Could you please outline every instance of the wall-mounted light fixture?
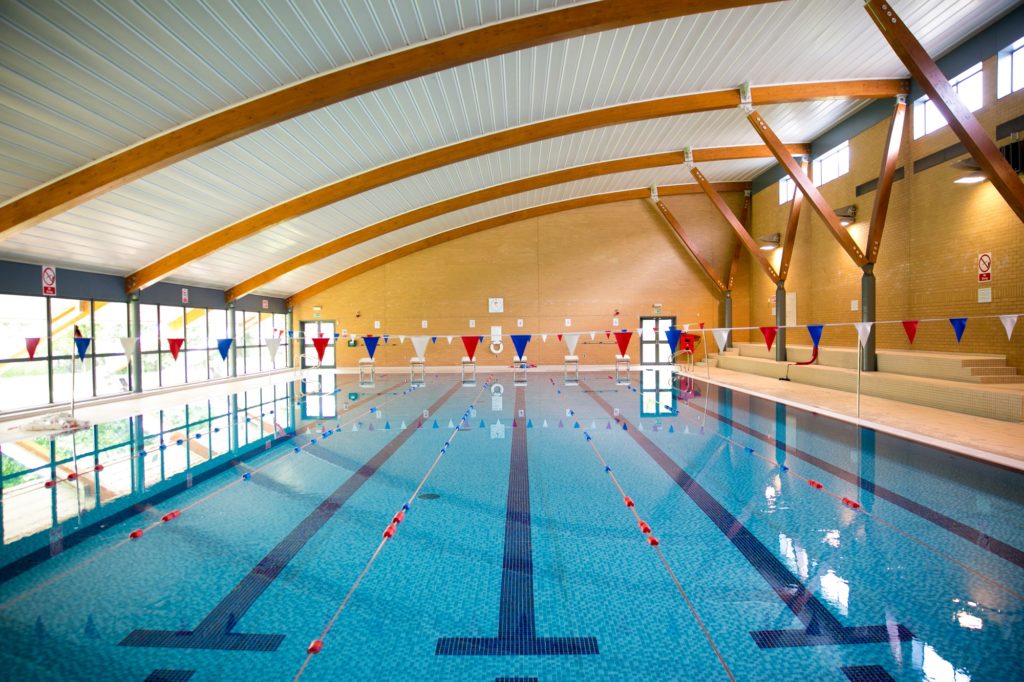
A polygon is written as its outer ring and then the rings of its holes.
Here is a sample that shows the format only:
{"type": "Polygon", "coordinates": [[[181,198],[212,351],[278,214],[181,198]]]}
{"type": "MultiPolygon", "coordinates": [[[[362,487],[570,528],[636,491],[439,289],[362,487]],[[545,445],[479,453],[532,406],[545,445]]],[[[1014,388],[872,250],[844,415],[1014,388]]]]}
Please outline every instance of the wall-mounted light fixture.
{"type": "Polygon", "coordinates": [[[842,226],[847,227],[856,221],[857,208],[855,204],[851,204],[837,209],[834,211],[839,220],[839,221],[842,226]]]}
{"type": "Polygon", "coordinates": [[[952,163],[951,167],[963,172],[953,181],[957,184],[975,184],[983,182],[987,179],[980,166],[973,158],[968,157],[952,163]]]}
{"type": "Polygon", "coordinates": [[[761,243],[760,249],[764,251],[771,251],[781,246],[781,234],[777,232],[764,236],[758,237],[758,239],[761,243]]]}

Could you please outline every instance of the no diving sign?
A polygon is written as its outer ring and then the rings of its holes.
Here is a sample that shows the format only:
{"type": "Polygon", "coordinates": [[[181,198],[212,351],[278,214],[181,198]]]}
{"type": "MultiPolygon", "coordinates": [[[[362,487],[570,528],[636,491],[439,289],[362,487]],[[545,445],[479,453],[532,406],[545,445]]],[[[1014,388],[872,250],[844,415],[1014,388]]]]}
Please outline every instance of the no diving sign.
{"type": "Polygon", "coordinates": [[[56,270],[54,266],[45,265],[41,267],[41,274],[42,294],[45,296],[57,296],[57,279],[56,270]]]}
{"type": "Polygon", "coordinates": [[[991,253],[981,253],[978,257],[978,282],[987,282],[991,281],[992,277],[991,269],[992,265],[992,260],[991,253]]]}

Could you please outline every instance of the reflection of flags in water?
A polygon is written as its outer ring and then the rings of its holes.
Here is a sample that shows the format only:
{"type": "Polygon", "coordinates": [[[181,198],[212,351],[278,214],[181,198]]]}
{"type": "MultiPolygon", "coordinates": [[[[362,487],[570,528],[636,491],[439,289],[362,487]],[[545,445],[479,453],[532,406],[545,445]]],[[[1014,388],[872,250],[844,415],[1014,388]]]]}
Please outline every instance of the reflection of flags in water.
{"type": "Polygon", "coordinates": [[[83,338],[83,335],[80,330],[78,325],[74,325],[74,338],[83,338]]]}

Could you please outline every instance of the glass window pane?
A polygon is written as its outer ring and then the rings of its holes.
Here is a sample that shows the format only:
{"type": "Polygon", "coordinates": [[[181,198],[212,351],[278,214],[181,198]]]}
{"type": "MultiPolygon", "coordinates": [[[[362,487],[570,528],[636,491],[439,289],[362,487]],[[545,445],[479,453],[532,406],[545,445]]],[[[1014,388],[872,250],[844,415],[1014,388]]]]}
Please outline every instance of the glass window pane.
{"type": "Polygon", "coordinates": [[[122,352],[116,355],[96,357],[95,361],[96,371],[96,395],[111,395],[130,391],[129,374],[129,360],[122,352]]]}
{"type": "Polygon", "coordinates": [[[71,356],[74,347],[73,338],[76,325],[84,337],[92,337],[91,314],[91,302],[74,299],[63,299],[53,298],[51,302],[51,332],[54,356],[71,356]]]}
{"type": "Polygon", "coordinates": [[[215,340],[208,344],[207,333],[207,323],[206,310],[198,308],[186,308],[186,343],[190,349],[205,349],[210,346],[216,344],[215,340]]]}
{"type": "Polygon", "coordinates": [[[161,334],[158,322],[158,306],[147,304],[140,304],[140,347],[143,352],[159,350],[160,345],[160,338],[161,334]]]}
{"type": "Polygon", "coordinates": [[[94,306],[95,336],[93,343],[97,354],[111,353],[123,356],[124,350],[119,337],[129,336],[128,317],[128,308],[127,303],[97,301],[94,306]]]}
{"type": "Polygon", "coordinates": [[[35,353],[45,356],[47,347],[46,338],[46,300],[40,297],[0,295],[0,359],[23,359],[28,358],[25,339],[29,337],[41,339],[35,353]]]}

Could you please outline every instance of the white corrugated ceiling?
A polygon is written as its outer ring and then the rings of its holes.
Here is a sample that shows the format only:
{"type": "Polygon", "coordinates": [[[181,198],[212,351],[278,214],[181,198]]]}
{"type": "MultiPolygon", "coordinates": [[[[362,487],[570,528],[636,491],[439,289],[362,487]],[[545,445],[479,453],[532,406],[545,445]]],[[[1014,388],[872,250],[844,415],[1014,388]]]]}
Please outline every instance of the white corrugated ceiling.
{"type": "MultiPolygon", "coordinates": [[[[357,173],[448,144],[512,127],[611,105],[724,88],[748,80],[756,84],[905,77],[907,73],[868,18],[860,0],[793,0],[638,25],[545,45],[442,71],[362,95],[241,137],[124,185],[0,242],[0,258],[62,265],[125,275],[205,235],[280,202],[357,173]]],[[[464,29],[569,4],[559,0],[437,0],[314,2],[255,0],[248,2],[17,2],[1,0],[0,11],[0,200],[7,200],[151,136],[252,97],[350,63],[464,29]]],[[[758,143],[757,137],[738,111],[721,111],[622,124],[515,147],[409,177],[279,224],[177,270],[171,279],[222,288],[328,240],[406,211],[491,185],[585,163],[671,150],[758,143]]],[[[428,220],[287,275],[260,291],[288,295],[346,266],[424,236],[517,208],[617,189],[689,181],[678,168],[611,175],[528,192],[428,220]]],[[[895,8],[932,55],[941,54],[1018,4],[1013,0],[903,0],[895,8]]],[[[785,142],[808,142],[856,110],[862,102],[832,101],[760,107],[785,142]]],[[[705,172],[715,181],[749,180],[773,163],[762,159],[708,164],[705,172]]]]}

